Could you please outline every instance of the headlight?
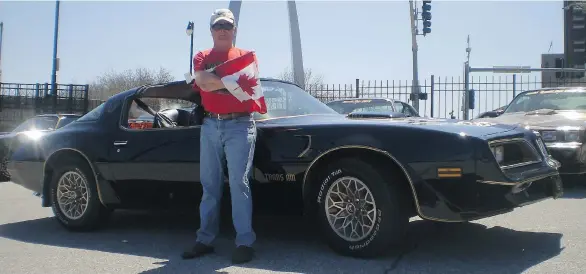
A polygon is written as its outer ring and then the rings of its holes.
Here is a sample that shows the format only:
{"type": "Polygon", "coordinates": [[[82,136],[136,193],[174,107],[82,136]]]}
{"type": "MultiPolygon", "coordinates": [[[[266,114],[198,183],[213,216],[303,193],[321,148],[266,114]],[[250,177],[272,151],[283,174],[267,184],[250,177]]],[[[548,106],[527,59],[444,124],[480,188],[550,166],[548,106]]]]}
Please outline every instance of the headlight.
{"type": "Polygon", "coordinates": [[[580,135],[578,131],[566,131],[565,134],[565,141],[568,142],[579,142],[580,140],[580,135]]]}
{"type": "Polygon", "coordinates": [[[504,160],[504,147],[502,146],[495,146],[490,148],[494,156],[499,164],[504,160]]]}

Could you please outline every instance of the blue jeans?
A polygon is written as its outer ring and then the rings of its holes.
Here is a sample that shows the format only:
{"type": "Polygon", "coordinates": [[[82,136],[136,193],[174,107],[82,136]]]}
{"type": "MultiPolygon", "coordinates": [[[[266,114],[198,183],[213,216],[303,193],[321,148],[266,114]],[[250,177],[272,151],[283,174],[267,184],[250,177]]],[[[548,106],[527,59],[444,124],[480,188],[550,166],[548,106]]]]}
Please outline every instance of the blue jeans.
{"type": "Polygon", "coordinates": [[[249,186],[249,181],[254,154],[257,131],[255,122],[251,115],[232,119],[220,120],[213,118],[205,117],[201,128],[200,149],[200,178],[203,189],[202,199],[200,205],[200,215],[201,223],[197,235],[197,241],[209,245],[213,242],[219,232],[220,204],[223,192],[224,180],[224,159],[227,164],[232,206],[232,216],[233,224],[237,234],[235,242],[237,246],[250,246],[256,241],[256,235],[252,227],[252,198],[249,186]]]}

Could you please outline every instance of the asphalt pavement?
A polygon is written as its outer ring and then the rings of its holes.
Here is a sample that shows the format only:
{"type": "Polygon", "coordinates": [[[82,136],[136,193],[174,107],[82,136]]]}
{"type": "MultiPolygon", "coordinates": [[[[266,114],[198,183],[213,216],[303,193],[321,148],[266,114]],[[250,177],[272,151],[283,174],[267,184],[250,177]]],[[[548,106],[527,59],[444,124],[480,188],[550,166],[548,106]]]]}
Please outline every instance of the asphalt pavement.
{"type": "Polygon", "coordinates": [[[193,243],[198,223],[197,215],[189,214],[117,212],[106,229],[88,233],[72,233],[65,230],[54,220],[51,209],[40,207],[40,199],[27,190],[10,182],[0,183],[0,273],[117,273],[333,273],[549,273],[583,273],[586,266],[586,188],[568,189],[562,199],[550,200],[518,209],[511,213],[471,223],[459,224],[439,224],[414,218],[411,222],[407,248],[399,254],[390,254],[381,258],[366,260],[343,257],[334,253],[297,217],[260,216],[254,221],[258,236],[256,260],[244,265],[232,266],[230,260],[233,243],[233,231],[229,223],[225,224],[214,255],[198,259],[185,261],[180,258],[181,251],[193,243]]]}

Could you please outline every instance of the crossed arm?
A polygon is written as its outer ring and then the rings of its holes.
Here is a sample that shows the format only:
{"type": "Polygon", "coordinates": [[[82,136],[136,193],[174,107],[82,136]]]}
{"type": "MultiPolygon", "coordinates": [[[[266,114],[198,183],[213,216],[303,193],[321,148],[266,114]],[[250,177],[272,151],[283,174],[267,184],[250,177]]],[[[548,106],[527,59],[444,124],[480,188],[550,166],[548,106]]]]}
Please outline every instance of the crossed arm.
{"type": "Polygon", "coordinates": [[[206,71],[203,65],[204,57],[203,52],[198,52],[193,60],[194,64],[194,68],[195,82],[201,90],[206,92],[213,91],[225,88],[225,87],[220,78],[216,75],[210,72],[206,71]]]}
{"type": "Polygon", "coordinates": [[[195,71],[195,80],[196,84],[200,87],[202,91],[213,91],[225,88],[225,87],[223,83],[219,77],[212,73],[208,72],[204,70],[198,70],[200,71],[195,71]]]}

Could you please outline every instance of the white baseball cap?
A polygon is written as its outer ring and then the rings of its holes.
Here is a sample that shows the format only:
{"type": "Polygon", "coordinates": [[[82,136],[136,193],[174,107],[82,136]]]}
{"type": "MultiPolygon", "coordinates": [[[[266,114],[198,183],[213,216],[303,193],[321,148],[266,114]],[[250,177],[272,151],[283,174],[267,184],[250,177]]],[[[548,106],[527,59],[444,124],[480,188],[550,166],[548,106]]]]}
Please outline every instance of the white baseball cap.
{"type": "Polygon", "coordinates": [[[231,24],[235,25],[235,19],[233,13],[228,9],[219,9],[215,10],[210,19],[210,26],[211,26],[221,21],[225,21],[231,24]]]}

